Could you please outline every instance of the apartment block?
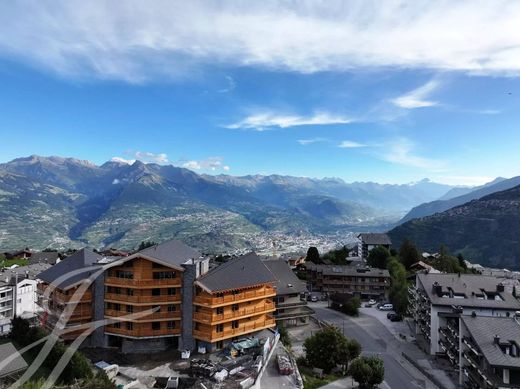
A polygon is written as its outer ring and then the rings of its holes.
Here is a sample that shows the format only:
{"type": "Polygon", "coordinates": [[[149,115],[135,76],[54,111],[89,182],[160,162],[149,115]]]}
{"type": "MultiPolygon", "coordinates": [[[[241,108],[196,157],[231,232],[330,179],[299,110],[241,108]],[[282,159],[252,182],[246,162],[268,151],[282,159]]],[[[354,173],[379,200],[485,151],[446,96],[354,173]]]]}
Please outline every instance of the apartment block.
{"type": "Polygon", "coordinates": [[[358,235],[358,256],[364,259],[366,259],[372,249],[378,246],[382,246],[388,249],[392,248],[391,247],[391,241],[387,234],[383,233],[363,233],[358,235]]]}
{"type": "Polygon", "coordinates": [[[432,355],[444,355],[456,366],[458,362],[458,356],[456,350],[460,341],[459,332],[459,318],[464,316],[479,317],[513,317],[520,308],[520,302],[511,294],[506,292],[503,284],[496,277],[460,274],[429,274],[416,274],[415,285],[409,288],[409,313],[414,320],[418,342],[432,355]]]}
{"type": "Polygon", "coordinates": [[[272,315],[276,308],[273,299],[276,294],[273,284],[276,280],[273,275],[256,254],[251,253],[221,265],[195,281],[194,313],[193,318],[194,324],[193,335],[197,342],[197,347],[203,347],[210,351],[220,349],[226,346],[229,342],[265,329],[275,327],[275,321],[272,315]]]}
{"type": "Polygon", "coordinates": [[[42,281],[38,287],[40,305],[45,309],[40,314],[41,323],[50,329],[59,328],[63,340],[71,341],[83,333],[88,335],[83,344],[87,346],[117,348],[124,352],[148,352],[164,350],[169,348],[190,349],[201,346],[211,350],[217,349],[240,337],[249,336],[263,329],[274,327],[275,323],[272,313],[275,309],[273,298],[276,293],[273,285],[275,279],[256,254],[245,255],[209,271],[209,259],[179,241],[172,240],[124,257],[103,256],[85,249],[61,261],[38,276],[42,281]]]}
{"type": "Polygon", "coordinates": [[[307,267],[308,280],[312,287],[312,291],[325,292],[330,294],[337,293],[350,293],[363,299],[387,299],[390,286],[390,275],[388,270],[364,267],[314,264],[308,262],[307,267]]]}
{"type": "Polygon", "coordinates": [[[308,307],[306,299],[300,299],[300,295],[307,292],[306,284],[297,277],[286,262],[282,260],[269,260],[264,263],[276,279],[274,286],[276,293],[274,300],[276,308],[274,315],[277,324],[286,327],[298,326],[308,324],[310,316],[315,312],[308,307]]]}

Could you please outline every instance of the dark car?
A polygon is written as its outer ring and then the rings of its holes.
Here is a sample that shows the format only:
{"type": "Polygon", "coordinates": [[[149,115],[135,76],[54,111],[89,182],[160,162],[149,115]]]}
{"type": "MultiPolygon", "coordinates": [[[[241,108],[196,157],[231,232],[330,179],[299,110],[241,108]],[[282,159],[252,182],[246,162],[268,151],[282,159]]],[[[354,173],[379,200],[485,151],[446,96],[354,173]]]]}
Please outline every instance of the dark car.
{"type": "Polygon", "coordinates": [[[392,313],[388,313],[387,316],[388,319],[393,322],[400,321],[402,321],[402,316],[398,315],[400,314],[392,313]]]}

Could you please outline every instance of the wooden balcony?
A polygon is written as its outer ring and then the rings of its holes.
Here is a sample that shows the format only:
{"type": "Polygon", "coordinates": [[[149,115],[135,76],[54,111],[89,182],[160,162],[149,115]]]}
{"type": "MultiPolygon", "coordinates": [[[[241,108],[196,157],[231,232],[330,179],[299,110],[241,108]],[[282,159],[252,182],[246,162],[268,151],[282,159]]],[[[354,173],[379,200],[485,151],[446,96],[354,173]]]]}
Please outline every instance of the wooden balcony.
{"type": "Polygon", "coordinates": [[[176,304],[181,303],[181,294],[153,296],[149,295],[131,295],[111,293],[105,293],[105,301],[113,301],[119,303],[125,303],[133,305],[149,305],[154,303],[165,304],[176,304]]]}
{"type": "Polygon", "coordinates": [[[194,312],[193,316],[193,320],[199,322],[207,324],[217,324],[242,318],[251,316],[257,314],[267,313],[275,311],[276,308],[274,303],[271,301],[267,301],[266,303],[260,306],[253,307],[249,307],[241,308],[237,310],[223,313],[222,314],[201,312],[194,312]]]}
{"type": "Polygon", "coordinates": [[[207,295],[199,295],[195,296],[194,303],[196,305],[208,306],[213,307],[217,307],[242,302],[255,300],[257,299],[273,297],[277,294],[273,287],[268,287],[258,290],[251,290],[245,291],[235,294],[226,294],[220,297],[207,295]]]}
{"type": "Polygon", "coordinates": [[[105,277],[105,285],[110,286],[130,288],[138,288],[146,289],[162,287],[172,287],[179,288],[182,286],[180,277],[169,279],[132,279],[113,277],[105,277]]]}
{"type": "MultiPolygon", "coordinates": [[[[178,310],[173,312],[169,312],[166,310],[159,312],[155,312],[152,314],[141,318],[129,320],[127,321],[136,322],[141,322],[162,321],[181,320],[181,312],[178,310]]],[[[125,311],[119,311],[111,309],[105,309],[105,317],[109,317],[113,318],[124,317],[132,314],[125,311]]],[[[140,313],[134,310],[133,314],[140,313]]]]}
{"type": "Polygon", "coordinates": [[[162,328],[159,330],[153,330],[150,328],[135,328],[131,330],[126,329],[125,325],[123,322],[121,325],[122,328],[117,328],[110,326],[104,326],[106,334],[118,335],[126,337],[139,338],[146,338],[161,337],[176,336],[180,335],[181,330],[179,325],[179,328],[170,329],[166,328],[162,328]]]}
{"type": "MultiPolygon", "coordinates": [[[[55,288],[52,292],[49,299],[50,299],[62,304],[66,304],[84,302],[92,302],[92,293],[90,289],[88,289],[81,295],[74,296],[74,290],[71,290],[67,295],[59,289],[55,288]]],[[[50,286],[39,283],[37,286],[37,294],[41,296],[45,293],[45,290],[50,286]]]]}
{"type": "Polygon", "coordinates": [[[258,331],[263,329],[268,328],[275,326],[275,318],[269,317],[264,319],[258,320],[254,322],[241,324],[238,328],[225,328],[223,331],[219,332],[216,331],[216,326],[212,326],[210,331],[198,330],[193,330],[193,336],[197,339],[206,341],[211,343],[225,339],[245,335],[249,333],[258,331]]]}

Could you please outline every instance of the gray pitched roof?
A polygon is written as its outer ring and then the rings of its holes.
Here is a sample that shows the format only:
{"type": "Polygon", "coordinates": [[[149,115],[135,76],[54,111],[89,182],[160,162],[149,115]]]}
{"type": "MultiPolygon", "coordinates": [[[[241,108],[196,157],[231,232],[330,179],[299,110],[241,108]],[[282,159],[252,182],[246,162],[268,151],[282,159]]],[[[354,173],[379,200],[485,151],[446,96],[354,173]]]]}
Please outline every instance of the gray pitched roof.
{"type": "Polygon", "coordinates": [[[428,273],[426,274],[417,274],[418,279],[422,285],[432,304],[449,306],[458,305],[465,307],[490,308],[516,310],[520,310],[520,303],[512,294],[505,292],[499,292],[500,300],[481,299],[478,295],[482,294],[482,290],[491,293],[496,293],[500,281],[497,277],[465,274],[445,273],[441,274],[435,273],[428,273]],[[464,295],[464,298],[456,298],[442,297],[433,291],[433,285],[435,282],[442,287],[443,292],[451,291],[455,294],[464,295]]]}
{"type": "Polygon", "coordinates": [[[146,248],[138,252],[139,253],[173,265],[181,265],[192,259],[197,259],[201,258],[201,254],[181,241],[177,240],[171,240],[146,248]]]}
{"type": "Polygon", "coordinates": [[[461,319],[469,331],[473,339],[490,365],[499,366],[520,368],[520,358],[506,355],[494,341],[495,334],[500,337],[500,342],[506,342],[513,341],[520,345],[520,325],[513,318],[497,317],[489,317],[479,316],[475,317],[467,316],[462,316],[461,319]]]}
{"type": "Polygon", "coordinates": [[[262,262],[271,272],[276,279],[275,286],[277,295],[280,295],[296,293],[302,293],[307,291],[305,283],[298,278],[290,268],[286,262],[282,260],[271,260],[262,262]]]}
{"type": "Polygon", "coordinates": [[[212,293],[215,292],[235,289],[239,289],[267,283],[274,283],[276,279],[268,268],[263,263],[256,253],[249,253],[238,258],[227,262],[212,270],[195,282],[204,289],[212,293]]]}
{"type": "MultiPolygon", "coordinates": [[[[82,249],[61,261],[55,265],[44,271],[39,274],[38,277],[45,282],[54,284],[61,289],[66,289],[70,287],[84,279],[89,277],[96,269],[90,269],[72,276],[60,282],[57,285],[53,282],[60,277],[70,272],[95,265],[104,257],[87,249],[82,249]]],[[[96,268],[100,268],[102,266],[96,266],[96,268]]]]}
{"type": "Polygon", "coordinates": [[[8,357],[15,355],[17,356],[13,360],[0,370],[0,377],[4,377],[26,369],[28,365],[22,356],[18,351],[13,345],[12,343],[6,343],[1,345],[0,346],[0,361],[4,361],[8,357]]]}
{"type": "Polygon", "coordinates": [[[37,263],[25,266],[21,266],[11,269],[6,269],[0,272],[0,285],[4,286],[9,284],[10,285],[14,285],[16,281],[16,275],[18,275],[18,282],[19,282],[26,278],[33,279],[37,279],[39,274],[44,271],[50,268],[51,265],[44,263],[37,263]]]}
{"type": "Polygon", "coordinates": [[[34,252],[29,259],[28,263],[30,264],[41,263],[47,263],[53,265],[54,265],[59,257],[59,253],[55,252],[34,252]]]}
{"type": "Polygon", "coordinates": [[[384,233],[363,233],[358,235],[358,239],[359,237],[361,239],[363,243],[371,245],[391,245],[391,241],[388,235],[384,233]]]}
{"type": "Polygon", "coordinates": [[[306,267],[309,270],[316,271],[324,275],[341,276],[371,277],[384,277],[389,278],[390,276],[389,271],[385,269],[371,268],[362,267],[345,265],[330,265],[307,263],[306,267]]]}

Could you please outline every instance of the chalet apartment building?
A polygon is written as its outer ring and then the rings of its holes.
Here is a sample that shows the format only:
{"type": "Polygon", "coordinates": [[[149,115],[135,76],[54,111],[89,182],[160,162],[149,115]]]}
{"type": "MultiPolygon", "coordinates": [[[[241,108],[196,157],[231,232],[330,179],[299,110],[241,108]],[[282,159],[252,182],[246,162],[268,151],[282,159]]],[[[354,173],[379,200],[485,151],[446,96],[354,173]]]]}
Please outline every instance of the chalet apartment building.
{"type": "Polygon", "coordinates": [[[378,299],[387,299],[390,286],[390,275],[387,269],[381,269],[362,267],[331,265],[327,265],[307,263],[307,275],[313,291],[325,292],[330,294],[337,293],[351,293],[363,299],[371,298],[378,299]]]}
{"type": "Polygon", "coordinates": [[[363,233],[358,235],[358,256],[361,258],[366,260],[369,254],[372,249],[378,246],[382,246],[390,250],[391,246],[391,241],[387,234],[383,233],[363,233]]]}
{"type": "Polygon", "coordinates": [[[432,355],[445,355],[455,367],[459,365],[458,349],[462,340],[459,333],[460,321],[468,317],[475,317],[479,319],[492,318],[513,318],[520,309],[520,302],[510,293],[506,292],[499,279],[490,276],[451,274],[416,274],[415,286],[409,288],[409,314],[413,317],[418,341],[432,355]]]}
{"type": "Polygon", "coordinates": [[[117,347],[123,352],[147,352],[163,350],[171,347],[181,349],[194,349],[202,346],[211,351],[225,346],[229,341],[251,335],[263,329],[275,327],[275,322],[272,313],[275,309],[273,298],[276,294],[273,286],[274,278],[256,254],[250,254],[228,262],[209,271],[209,259],[179,241],[172,240],[143,250],[127,257],[104,257],[87,250],[81,250],[40,274],[39,303],[46,309],[41,315],[42,324],[52,329],[57,326],[62,332],[61,337],[65,340],[72,340],[88,328],[92,331],[83,344],[94,347],[117,347]],[[70,313],[69,320],[62,320],[66,312],[70,313]],[[83,294],[74,294],[87,286],[83,294]],[[96,327],[94,322],[103,323],[96,327]]]}

